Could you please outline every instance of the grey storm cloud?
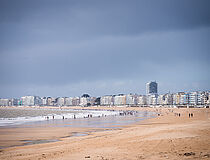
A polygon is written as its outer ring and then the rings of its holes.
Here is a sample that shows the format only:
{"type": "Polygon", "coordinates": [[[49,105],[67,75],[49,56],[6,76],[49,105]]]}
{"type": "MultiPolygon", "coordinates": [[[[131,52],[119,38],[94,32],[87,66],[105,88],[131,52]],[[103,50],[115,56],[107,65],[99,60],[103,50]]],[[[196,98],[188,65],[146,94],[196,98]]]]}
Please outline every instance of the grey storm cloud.
{"type": "Polygon", "coordinates": [[[0,0],[0,73],[1,77],[0,82],[0,97],[16,96],[20,96],[24,94],[37,94],[42,95],[64,96],[80,94],[86,91],[96,95],[110,94],[120,92],[140,92],[144,93],[144,86],[147,81],[154,80],[159,81],[163,92],[170,90],[210,89],[209,86],[210,79],[209,72],[210,47],[209,43],[210,39],[210,2],[207,0],[161,0],[157,1],[153,0],[117,0],[111,1],[83,0],[35,0],[37,1],[29,0],[0,0]]]}

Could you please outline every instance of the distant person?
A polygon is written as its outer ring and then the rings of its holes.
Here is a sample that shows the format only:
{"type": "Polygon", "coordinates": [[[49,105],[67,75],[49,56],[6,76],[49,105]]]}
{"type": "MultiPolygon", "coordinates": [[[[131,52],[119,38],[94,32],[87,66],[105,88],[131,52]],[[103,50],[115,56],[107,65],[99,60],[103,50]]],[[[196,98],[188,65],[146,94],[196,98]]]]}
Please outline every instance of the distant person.
{"type": "Polygon", "coordinates": [[[179,112],[179,118],[181,114],[179,112]]]}
{"type": "Polygon", "coordinates": [[[64,115],[63,118],[64,120],[64,115]]]}
{"type": "Polygon", "coordinates": [[[189,112],[189,119],[191,115],[189,112]]]}
{"type": "Polygon", "coordinates": [[[193,113],[191,113],[191,117],[193,117],[193,113]]]}

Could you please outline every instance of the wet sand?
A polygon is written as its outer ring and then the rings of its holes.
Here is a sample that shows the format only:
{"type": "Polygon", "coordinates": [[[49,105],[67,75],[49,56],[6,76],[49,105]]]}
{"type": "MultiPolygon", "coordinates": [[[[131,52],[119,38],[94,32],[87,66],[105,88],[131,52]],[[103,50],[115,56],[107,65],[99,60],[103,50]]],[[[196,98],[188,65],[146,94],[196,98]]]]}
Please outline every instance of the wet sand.
{"type": "MultiPolygon", "coordinates": [[[[33,160],[38,159],[62,159],[66,160],[73,159],[115,159],[119,160],[126,159],[210,159],[210,109],[174,109],[138,108],[116,108],[119,110],[140,110],[155,111],[161,114],[158,117],[142,121],[119,128],[88,128],[62,127],[18,128],[0,128],[0,146],[9,146],[13,144],[18,145],[25,145],[6,148],[0,150],[0,159],[22,159],[29,159],[33,160]],[[46,143],[47,142],[42,140],[56,140],[59,139],[59,141],[46,143]],[[189,113],[193,113],[193,117],[189,117],[189,113]],[[180,117],[176,114],[176,113],[180,113],[180,117]]],[[[117,109],[115,108],[107,108],[110,109],[117,109]]],[[[101,109],[105,109],[103,106],[101,109]]]]}

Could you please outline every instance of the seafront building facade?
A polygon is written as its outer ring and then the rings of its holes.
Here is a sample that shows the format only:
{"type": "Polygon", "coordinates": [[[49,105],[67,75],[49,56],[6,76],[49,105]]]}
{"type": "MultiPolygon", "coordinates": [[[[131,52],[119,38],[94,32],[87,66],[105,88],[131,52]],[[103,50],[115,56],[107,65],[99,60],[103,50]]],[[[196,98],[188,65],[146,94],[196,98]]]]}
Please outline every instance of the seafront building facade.
{"type": "Polygon", "coordinates": [[[114,105],[119,106],[120,106],[126,105],[126,95],[122,94],[118,94],[120,95],[114,96],[114,105]]]}
{"type": "MultiPolygon", "coordinates": [[[[99,105],[104,106],[140,106],[138,107],[151,106],[174,107],[206,107],[210,105],[210,91],[198,91],[194,92],[187,92],[170,93],[157,95],[157,94],[142,95],[132,94],[127,94],[111,95],[99,97],[100,101],[99,105]]],[[[19,99],[15,98],[10,99],[0,98],[0,106],[84,106],[82,107],[88,106],[92,106],[96,104],[96,97],[57,97],[58,98],[52,97],[41,97],[41,98],[37,96],[24,96],[19,99]]],[[[98,106],[98,101],[97,104],[98,106]]]]}
{"type": "Polygon", "coordinates": [[[104,96],[100,97],[100,105],[105,106],[109,106],[114,105],[114,100],[112,99],[114,99],[112,95],[106,95],[108,96],[104,96]]]}
{"type": "Polygon", "coordinates": [[[9,99],[0,99],[0,106],[9,106],[9,99]]]}
{"type": "Polygon", "coordinates": [[[65,97],[65,105],[68,106],[72,106],[73,102],[72,104],[73,97],[65,97]]]}
{"type": "Polygon", "coordinates": [[[64,106],[65,104],[65,98],[63,97],[58,97],[56,100],[57,107],[58,106],[64,106]]]}
{"type": "Polygon", "coordinates": [[[128,105],[132,106],[137,104],[137,95],[129,94],[127,95],[126,96],[126,105],[128,105]]]}
{"type": "Polygon", "coordinates": [[[50,97],[28,96],[24,96],[19,99],[15,98],[9,99],[5,99],[0,98],[0,106],[61,106],[59,107],[66,106],[80,106],[84,107],[96,105],[107,106],[128,106],[130,107],[135,106],[144,107],[146,106],[159,107],[210,107],[210,91],[205,91],[183,92],[172,93],[160,94],[158,96],[158,85],[156,81],[146,83],[146,95],[131,94],[127,94],[109,95],[98,97],[99,98],[89,96],[88,94],[84,94],[80,97],[50,97]]]}
{"type": "Polygon", "coordinates": [[[136,102],[137,106],[146,106],[147,104],[147,96],[145,95],[138,95],[136,98],[136,102]]]}

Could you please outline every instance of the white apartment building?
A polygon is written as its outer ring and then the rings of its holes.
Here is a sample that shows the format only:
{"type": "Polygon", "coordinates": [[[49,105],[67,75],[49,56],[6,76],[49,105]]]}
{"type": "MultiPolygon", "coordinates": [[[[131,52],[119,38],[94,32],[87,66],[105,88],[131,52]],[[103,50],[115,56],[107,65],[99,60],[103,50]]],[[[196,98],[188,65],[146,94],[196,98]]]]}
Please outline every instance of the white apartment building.
{"type": "Polygon", "coordinates": [[[9,104],[9,99],[0,99],[0,106],[8,106],[9,104]]]}
{"type": "Polygon", "coordinates": [[[150,105],[157,105],[157,101],[158,99],[157,94],[150,94],[152,95],[147,95],[147,104],[150,105]]]}
{"type": "Polygon", "coordinates": [[[80,100],[80,106],[87,106],[87,105],[89,101],[89,99],[88,101],[89,97],[81,97],[80,100]]]}
{"type": "Polygon", "coordinates": [[[106,105],[104,106],[109,105],[113,105],[113,99],[112,101],[113,97],[110,95],[111,96],[107,95],[109,96],[102,96],[100,99],[100,104],[102,105],[106,105]]]}
{"type": "Polygon", "coordinates": [[[80,98],[78,97],[73,97],[72,101],[72,105],[75,106],[79,106],[80,104],[80,98]]]}
{"type": "Polygon", "coordinates": [[[168,105],[172,105],[173,103],[173,94],[167,93],[169,94],[165,94],[165,104],[168,105]]]}
{"type": "Polygon", "coordinates": [[[126,96],[126,104],[129,105],[135,105],[136,103],[135,102],[136,100],[135,95],[129,94],[127,95],[126,96]]]}
{"type": "Polygon", "coordinates": [[[65,99],[63,97],[59,97],[58,99],[57,97],[57,106],[64,106],[65,102],[65,99]]]}
{"type": "Polygon", "coordinates": [[[162,105],[165,103],[165,96],[163,95],[158,95],[157,102],[157,104],[162,105]]]}
{"type": "Polygon", "coordinates": [[[190,92],[189,95],[189,104],[192,105],[197,105],[198,101],[198,92],[190,92]]]}
{"type": "Polygon", "coordinates": [[[24,106],[34,106],[35,104],[35,100],[34,96],[25,96],[21,97],[21,104],[24,106]]]}
{"type": "Polygon", "coordinates": [[[41,100],[41,104],[42,106],[46,106],[47,104],[47,98],[46,97],[42,97],[41,100]]]}
{"type": "Polygon", "coordinates": [[[147,97],[144,95],[139,95],[138,97],[137,95],[137,100],[136,101],[137,105],[146,105],[147,103],[147,97]]]}
{"type": "Polygon", "coordinates": [[[122,105],[126,105],[126,95],[118,95],[114,97],[114,105],[118,105],[118,106],[122,105]]]}
{"type": "Polygon", "coordinates": [[[73,105],[72,101],[73,103],[73,97],[65,97],[64,101],[65,99],[65,106],[72,106],[73,105]]]}

